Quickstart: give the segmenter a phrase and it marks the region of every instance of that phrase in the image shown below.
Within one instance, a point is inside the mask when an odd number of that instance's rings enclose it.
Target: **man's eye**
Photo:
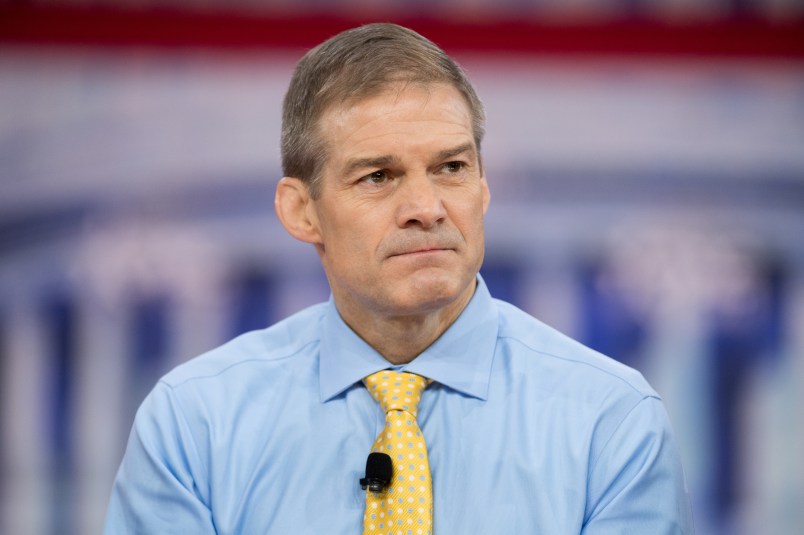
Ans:
[[[456,173],[462,170],[466,167],[466,163],[459,161],[448,162],[448,163],[444,164],[444,169],[449,173]]]
[[[375,171],[365,177],[365,181],[375,184],[380,184],[384,182],[388,179],[388,173],[385,171]]]

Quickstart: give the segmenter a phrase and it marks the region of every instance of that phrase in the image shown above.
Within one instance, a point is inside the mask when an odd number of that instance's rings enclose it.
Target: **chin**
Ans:
[[[413,281],[402,290],[401,288],[398,302],[401,309],[406,309],[411,313],[423,313],[447,307],[461,297],[469,284],[454,277],[426,277]]]

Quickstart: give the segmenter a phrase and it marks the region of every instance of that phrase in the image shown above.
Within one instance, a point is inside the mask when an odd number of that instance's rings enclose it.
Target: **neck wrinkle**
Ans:
[[[477,284],[476,279],[468,290],[454,302],[433,312],[417,315],[390,317],[383,317],[379,315],[369,315],[366,322],[360,324],[359,328],[341,308],[336,300],[336,307],[344,322],[352,331],[393,365],[408,364],[435,342],[458,318],[473,296]]]

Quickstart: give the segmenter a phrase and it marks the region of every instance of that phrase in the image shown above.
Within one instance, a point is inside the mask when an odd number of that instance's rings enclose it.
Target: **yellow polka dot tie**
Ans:
[[[423,391],[430,381],[423,377],[410,373],[385,370],[366,377],[364,381],[371,394],[380,404],[386,415],[385,427],[376,440],[371,451],[386,453],[392,458],[393,474],[390,485],[382,492],[376,493],[366,490],[366,510],[364,516],[363,535],[432,535],[433,504],[431,475],[425,441],[417,422],[418,405]]]

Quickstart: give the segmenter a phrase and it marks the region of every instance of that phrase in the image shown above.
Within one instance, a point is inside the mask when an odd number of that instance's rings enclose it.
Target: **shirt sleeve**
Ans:
[[[148,396],[138,411],[123,459],[114,484],[107,513],[104,535],[191,533],[201,535],[215,533],[211,513],[204,496],[204,487],[199,456],[190,432],[170,387],[160,382]]]
[[[677,446],[670,425],[669,418],[660,400],[654,397],[645,397],[621,421],[603,447],[597,459],[591,462],[583,535],[614,535],[650,533],[654,535],[685,535],[694,533],[689,498]]]

